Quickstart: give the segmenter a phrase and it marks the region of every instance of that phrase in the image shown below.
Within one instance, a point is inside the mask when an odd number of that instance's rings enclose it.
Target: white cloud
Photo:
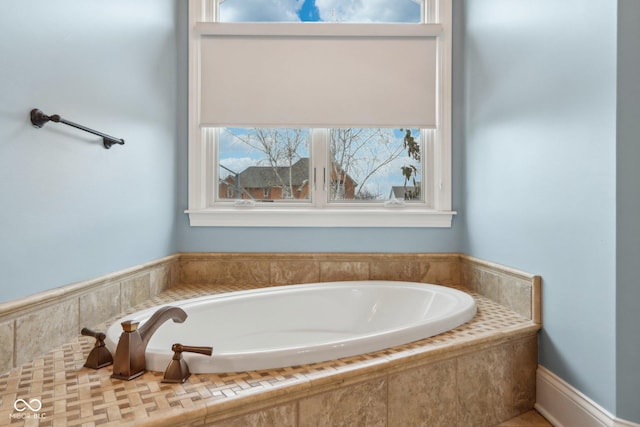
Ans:
[[[327,21],[350,22],[419,22],[420,18],[420,5],[411,0],[353,0],[349,1],[341,0],[315,0],[318,9],[322,20]]]
[[[420,22],[420,5],[413,0],[315,0],[322,21],[355,22]],[[220,5],[221,22],[279,22],[300,21],[298,13],[305,0],[226,0]]]
[[[255,159],[252,159],[248,157],[238,157],[236,158],[232,157],[221,159],[220,163],[232,171],[239,173],[251,166],[254,166],[256,163]],[[221,168],[220,174],[222,178],[223,178],[231,174],[231,171]]]
[[[300,21],[297,12],[303,4],[303,0],[225,0],[220,6],[220,20],[224,22],[277,22]]]

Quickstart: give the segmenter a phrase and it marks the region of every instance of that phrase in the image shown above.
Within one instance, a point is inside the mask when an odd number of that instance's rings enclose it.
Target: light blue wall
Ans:
[[[609,0],[467,0],[465,4],[465,98],[464,201],[466,237],[462,250],[478,257],[539,274],[543,277],[543,330],[540,337],[540,363],[614,414],[616,410],[616,53],[617,3]]]
[[[176,0],[55,0],[0,1],[0,205],[0,302],[9,300],[126,268],[173,253],[176,249],[174,234],[177,211],[176,147],[177,133]],[[50,123],[41,129],[32,128],[28,118],[29,111],[34,107],[126,140],[126,145],[104,150],[99,138],[61,124]]]
[[[218,252],[378,252],[394,253],[445,252],[457,252],[456,230],[392,229],[348,229],[333,228],[321,229],[309,228],[299,229],[277,228],[236,228],[232,229],[216,228],[189,228],[187,218],[180,224],[179,247],[181,251],[190,252]]]
[[[640,3],[636,0],[618,0],[618,90],[617,181],[617,323],[617,416],[640,423],[640,313],[638,306],[640,302],[640,268],[638,264],[640,260],[640,26]]]

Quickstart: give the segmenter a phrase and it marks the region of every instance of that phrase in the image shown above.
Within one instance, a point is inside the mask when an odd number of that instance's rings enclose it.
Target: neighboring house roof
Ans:
[[[274,168],[270,166],[251,166],[238,174],[239,180],[239,185],[244,188],[263,188],[278,187],[282,185],[282,181],[289,183],[289,167],[283,166]],[[299,186],[303,185],[305,181],[309,179],[309,158],[302,158],[291,166],[291,186]],[[279,175],[281,180],[277,179]]]
[[[403,200],[405,197],[405,191],[407,191],[411,192],[415,190],[415,186],[392,186],[389,197],[391,199],[396,199]],[[419,185],[421,183],[418,183],[418,187]]]

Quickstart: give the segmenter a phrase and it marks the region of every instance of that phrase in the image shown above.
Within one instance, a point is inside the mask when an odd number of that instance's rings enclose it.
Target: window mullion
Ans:
[[[425,0],[422,4],[422,10],[421,8],[422,16],[422,22],[431,24],[433,23],[437,23],[441,20],[438,19],[438,9],[437,0]]]
[[[436,131],[424,129],[421,132],[422,146],[424,150],[422,165],[423,169],[423,175],[422,184],[423,196],[426,204],[430,207],[434,206],[436,175],[435,147]]]
[[[208,196],[207,205],[212,206],[221,196],[217,193],[219,186],[219,182],[220,178],[219,173],[218,141],[219,141],[219,129],[213,128],[208,128],[203,130],[203,135],[204,153],[207,163],[206,181],[207,185],[206,192]]]
[[[203,12],[205,17],[205,21],[210,22],[218,22],[220,21],[219,17],[220,5],[224,0],[205,0],[205,8]]]
[[[312,168],[311,173],[313,178],[312,197],[312,203],[317,207],[326,207],[328,199],[327,194],[328,184],[327,179],[330,172],[329,165],[328,129],[312,129],[311,146]]]

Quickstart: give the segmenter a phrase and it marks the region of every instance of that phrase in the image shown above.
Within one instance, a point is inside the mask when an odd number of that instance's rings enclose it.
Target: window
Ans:
[[[350,128],[318,129],[262,129],[222,128],[217,139],[218,155],[214,160],[218,167],[213,197],[217,202],[244,200],[259,202],[268,202],[292,200],[316,205],[345,202],[366,202],[370,203],[400,200],[418,202],[425,201],[421,183],[425,176],[424,169],[432,170],[431,162],[422,162],[423,144],[419,129]],[[311,146],[316,147],[313,159],[309,150]],[[315,188],[321,184],[324,189]]]
[[[422,160],[421,156],[424,151],[424,145],[418,129],[354,128],[335,128],[328,130],[327,139],[329,155],[327,165],[329,165],[327,182],[329,187],[328,198],[329,203],[336,202],[353,201],[373,203],[383,201],[400,201],[426,202],[421,190],[420,182],[423,178],[425,169],[429,169]]]
[[[305,129],[277,128],[251,129],[237,128],[219,128],[217,157],[213,160],[218,166],[218,173],[216,177],[218,191],[210,196],[218,202],[242,200],[248,200],[256,202],[268,202],[292,200],[309,200],[310,193],[309,189],[310,177],[309,131]],[[224,188],[235,188],[231,196]]]
[[[388,0],[386,7],[357,10],[356,2],[281,1],[261,8],[251,7],[251,0],[190,0],[190,18],[193,31],[190,41],[189,213],[191,226],[370,226],[447,227],[451,225],[450,108],[450,0]],[[329,21],[321,24],[298,21]]]

